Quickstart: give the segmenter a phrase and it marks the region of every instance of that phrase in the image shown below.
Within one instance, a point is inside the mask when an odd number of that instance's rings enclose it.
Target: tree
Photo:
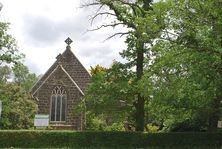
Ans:
[[[19,63],[15,64],[12,68],[12,69],[14,76],[14,82],[21,86],[23,88],[28,92],[29,92],[34,83],[37,81],[38,77],[34,73],[30,73],[27,66],[26,66],[21,63]]]
[[[128,66],[128,70],[129,70],[136,66],[136,70],[134,74],[133,81],[132,81],[135,86],[137,86],[137,82],[142,78],[144,70],[144,62],[150,60],[149,50],[153,43],[156,38],[160,37],[160,34],[164,26],[164,21],[162,17],[165,15],[165,7],[162,7],[166,4],[163,2],[156,4],[152,4],[152,0],[138,0],[134,1],[116,0],[95,0],[94,2],[86,5],[87,6],[91,6],[100,5],[99,9],[95,15],[92,19],[92,21],[97,17],[103,15],[109,15],[114,16],[115,20],[109,24],[104,24],[93,30],[97,30],[103,27],[115,27],[119,25],[123,25],[128,28],[128,32],[122,32],[116,33],[108,38],[108,39],[113,37],[117,35],[124,36],[122,35],[127,35],[126,43],[128,46],[128,48],[120,54],[130,62],[124,65]],[[136,97],[134,100],[133,105],[135,108],[135,115],[134,115],[136,131],[144,131],[144,110],[145,100],[143,96],[142,97],[139,91],[135,93]],[[110,11],[103,12],[102,9],[104,6],[108,7]],[[149,53],[146,55],[143,53]]]
[[[204,77],[210,85],[213,85],[214,89],[213,95],[210,99],[209,107],[211,107],[208,121],[208,129],[211,131],[215,131],[217,127],[217,123],[221,112],[220,109],[220,103],[222,99],[221,88],[222,90],[222,73],[221,71],[222,55],[221,51],[222,47],[222,31],[221,33],[222,18],[220,14],[222,13],[221,6],[222,6],[222,2],[218,0],[212,1],[209,0],[205,1],[201,1],[182,1],[174,3],[174,10],[172,18],[177,19],[182,21],[173,21],[172,23],[174,26],[175,31],[177,31],[177,37],[176,42],[193,53],[198,53],[192,60],[197,63],[202,67],[193,67],[193,70],[201,74],[200,77]],[[205,85],[206,81],[201,81],[201,86]],[[179,17],[176,13],[182,14]]]
[[[31,74],[28,69],[27,67],[20,63],[19,63],[12,65],[13,69],[8,65],[0,66],[0,99],[1,100],[3,104],[3,108],[2,115],[0,121],[0,128],[5,129],[25,129],[29,128],[33,126],[33,122],[34,114],[35,114],[37,110],[37,106],[33,99],[32,99],[30,94],[29,91],[31,87],[36,79],[37,78],[35,74]]]
[[[183,122],[186,122],[186,127],[188,126],[188,121],[190,126],[189,131],[194,131],[206,130],[207,125],[207,121],[209,117],[210,109],[210,102],[214,94],[215,85],[211,79],[213,74],[209,74],[208,72],[210,68],[206,69],[209,64],[213,62],[213,59],[210,61],[207,54],[204,53],[200,55],[198,52],[192,52],[185,48],[182,53],[182,49],[178,48],[173,48],[169,49],[164,43],[165,48],[159,47],[163,51],[158,50],[160,56],[155,59],[155,63],[153,64],[151,69],[146,73],[141,82],[140,90],[143,91],[144,96],[151,96],[150,100],[149,111],[150,115],[153,115],[155,122],[159,124],[163,129],[168,130],[175,130],[175,126],[180,126],[177,124],[183,124]],[[149,92],[147,91],[146,87],[149,87]],[[184,131],[189,129],[188,128],[184,128],[183,132]],[[207,61],[202,61],[208,59]],[[182,128],[179,129],[182,131]]]
[[[10,23],[6,23],[0,22],[0,66],[3,62],[10,63],[12,62],[15,63],[23,56],[18,52],[15,39],[10,35],[8,34],[9,24]]]
[[[118,62],[114,62],[111,68],[105,68],[98,65],[91,68],[91,72],[92,76],[91,82],[87,88],[85,97],[86,99],[87,115],[88,119],[87,124],[91,124],[96,121],[101,122],[108,121],[104,126],[108,126],[114,124],[120,123],[123,125],[124,121],[126,121],[128,116],[129,118],[132,114],[132,110],[134,113],[135,111],[131,109],[133,108],[132,101],[133,103],[135,93],[134,93],[131,81],[132,72],[129,72],[124,66],[124,65]]]
[[[9,79],[10,79],[11,74],[11,70],[9,66],[5,65],[6,66],[0,66],[0,84],[5,84],[8,80]]]
[[[153,107],[151,105],[162,105],[162,110],[168,110],[168,112],[162,113],[163,117],[159,117],[159,122],[167,121],[169,116],[181,122],[188,118],[191,121],[198,117],[203,117],[200,113],[205,113],[203,120],[208,130],[215,131],[217,127],[217,123],[221,114],[220,105],[222,98],[221,89],[222,91],[222,55],[221,51],[222,47],[222,33],[221,26],[222,24],[221,11],[222,2],[218,0],[213,1],[209,0],[203,1],[198,0],[194,1],[189,1],[185,0],[177,1],[170,0],[153,3],[141,0],[135,1],[131,1],[117,0],[113,1],[107,0],[98,0],[93,3],[88,5],[100,5],[99,10],[104,6],[108,6],[111,12],[103,12],[99,11],[92,19],[104,14],[116,17],[116,20],[110,24],[96,28],[96,30],[105,27],[114,27],[120,25],[124,25],[129,29],[127,33],[117,33],[112,36],[119,35],[127,35],[126,41],[128,48],[120,54],[129,61],[124,65],[127,71],[136,69],[131,79],[135,93],[137,96],[131,104],[135,107],[135,118],[136,130],[141,131],[144,127],[144,120],[145,108]],[[177,116],[174,112],[178,112]],[[144,70],[146,71],[145,77]]]
[[[156,53],[156,58],[151,70],[153,71],[153,75],[148,75],[147,78],[153,76],[154,90],[154,94],[153,98],[158,99],[162,93],[161,100],[165,102],[167,99],[167,105],[171,105],[173,100],[176,103],[174,107],[181,105],[186,111],[190,110],[188,117],[189,118],[194,117],[190,115],[197,115],[201,113],[205,113],[204,125],[206,124],[209,131],[215,131],[217,127],[217,123],[221,114],[221,109],[220,111],[222,96],[221,92],[222,86],[222,79],[221,65],[222,59],[221,51],[222,47],[221,17],[221,8],[222,4],[219,0],[211,1],[210,0],[204,1],[188,1],[184,0],[178,1],[173,1],[169,0],[168,2],[172,9],[167,12],[166,26],[161,38],[156,41],[156,45],[153,49]],[[172,108],[178,110],[181,106],[176,108]],[[182,117],[183,113],[177,115]],[[187,104],[183,103],[188,101],[188,104]],[[188,105],[190,106],[184,107],[183,106]]]
[[[27,129],[33,125],[33,121],[34,115],[37,109],[37,107],[35,103],[28,92],[30,88],[36,79],[36,75],[29,72],[27,67],[23,65],[20,61],[24,56],[18,52],[15,39],[10,35],[8,34],[9,24],[7,23],[0,22],[0,99],[3,103],[3,107],[2,116],[0,120],[0,128],[5,129],[22,129],[20,128]]]
[[[1,83],[0,88],[0,98],[2,101],[3,105],[3,109],[1,118],[0,123],[0,128],[3,129],[25,129],[29,128],[33,126],[33,121],[34,115],[37,111],[37,107],[30,95],[31,94],[26,93],[21,87],[13,83],[9,83],[2,85]]]
[[[33,99],[32,99],[30,94],[29,91],[32,86],[34,82],[37,78],[35,74],[31,74],[28,69],[27,67],[20,63],[19,63],[12,65],[13,69],[9,65],[1,66],[0,67],[0,99],[3,103],[3,107],[2,116],[0,120],[0,128],[5,129],[25,129],[29,128],[33,126],[33,122],[34,114],[35,114],[37,110],[37,106]]]

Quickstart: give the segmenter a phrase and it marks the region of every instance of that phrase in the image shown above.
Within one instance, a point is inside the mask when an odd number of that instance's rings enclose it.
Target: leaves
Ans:
[[[13,62],[14,63],[18,63],[16,62],[24,56],[22,55],[18,52],[15,39],[10,35],[8,33],[9,24],[7,23],[0,22],[0,64],[2,64],[4,62],[9,63]]]
[[[14,79],[15,83],[17,83],[18,84],[28,92],[29,92],[34,83],[37,81],[38,77],[34,73],[30,73],[27,66],[26,66],[21,63],[18,63],[14,65],[12,69],[13,71]]]
[[[146,123],[157,125],[163,130],[180,130],[187,125],[194,128],[193,130],[212,130],[216,128],[221,113],[222,89],[222,51],[222,16],[221,1],[217,0],[207,0],[203,1],[199,0],[191,1],[183,0],[177,1],[171,0],[154,2],[141,0],[135,1],[127,1],[117,0],[113,1],[107,0],[97,0],[98,4],[108,7],[117,18],[117,23],[123,23],[130,31],[126,39],[127,48],[119,54],[128,61],[123,64],[115,64],[109,69],[99,70],[99,72],[92,76],[92,82],[88,89],[88,102],[95,106],[96,111],[101,114],[107,113],[111,115],[113,114],[111,109],[126,110],[125,115],[125,119],[137,119],[138,115],[135,116],[134,112],[139,111],[138,104],[139,99],[136,95],[140,95],[144,96],[145,104],[145,116]],[[123,101],[124,105],[129,105],[119,108],[118,101]]]
[[[128,109],[126,104],[125,107],[121,106],[121,102],[130,103],[132,99],[129,98],[129,95],[133,95],[132,91],[132,87],[129,79],[128,78],[131,74],[130,75],[126,69],[125,69],[121,63],[115,62],[111,68],[107,68],[102,71],[96,71],[98,72],[92,75],[92,79],[87,90],[86,99],[86,103],[88,110],[93,111],[96,113],[105,114],[109,115],[113,114],[118,117],[122,117],[121,114],[125,115],[124,111]],[[96,70],[98,67],[97,65],[94,69],[93,67],[92,70]]]
[[[37,106],[32,99],[30,95],[25,92],[21,87],[13,83],[7,83],[9,84],[1,85],[0,88],[0,99],[2,100],[3,108],[2,115],[0,123],[1,128],[8,129],[26,129],[33,126],[33,119],[37,109]]]
[[[15,40],[8,32],[9,27],[9,23],[0,22],[0,100],[2,101],[3,105],[2,117],[0,119],[0,129],[25,129],[29,128],[33,126],[33,121],[34,115],[37,111],[37,107],[30,94],[29,95],[29,90],[37,78],[35,74],[30,73],[27,67],[21,63],[21,59],[24,58],[24,55],[19,53]]]

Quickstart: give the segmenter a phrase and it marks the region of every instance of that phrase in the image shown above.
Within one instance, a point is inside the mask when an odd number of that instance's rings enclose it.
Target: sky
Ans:
[[[111,28],[107,28],[92,32],[87,30],[95,28],[100,24],[108,21],[112,18],[99,18],[91,25],[89,18],[95,13],[95,8],[79,8],[84,2],[80,0],[0,0],[0,2],[4,5],[0,13],[0,20],[6,22],[10,22],[10,29],[9,33],[15,38],[20,52],[26,55],[24,62],[29,68],[31,72],[38,74],[43,74],[55,61],[57,55],[65,50],[66,45],[64,41],[69,36],[73,41],[71,47],[73,52],[86,68],[88,71],[91,66],[95,66],[97,63],[108,68],[114,60],[122,60],[118,53],[124,49],[125,49],[124,38],[116,37],[104,42],[105,39],[114,33],[124,29],[120,27],[116,29]]]

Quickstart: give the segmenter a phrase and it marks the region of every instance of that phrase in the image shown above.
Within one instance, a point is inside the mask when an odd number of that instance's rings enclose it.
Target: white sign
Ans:
[[[218,121],[218,128],[222,128],[222,121]]]
[[[0,117],[1,119],[2,107],[2,101],[0,99]]]
[[[48,127],[49,123],[49,115],[41,115],[37,114],[39,115],[35,115],[34,122],[34,126],[39,128],[40,127]]]

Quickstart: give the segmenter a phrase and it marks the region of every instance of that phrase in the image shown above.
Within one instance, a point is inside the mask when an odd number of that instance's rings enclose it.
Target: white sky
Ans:
[[[103,42],[108,36],[115,32],[113,29],[104,29],[99,31],[89,32],[86,33],[86,30],[97,26],[90,26],[89,15],[93,15],[92,9],[84,9],[80,8],[80,0],[0,0],[3,5],[3,9],[0,13],[0,20],[2,21],[11,23],[10,28],[11,28],[10,32],[17,41],[19,50],[26,55],[25,63],[33,73],[42,74],[52,65],[56,56],[64,51],[66,46],[64,41],[68,36],[74,41],[71,45],[73,52],[87,69],[98,64],[105,66],[110,66],[114,59],[119,60],[121,59],[118,53],[125,48],[124,39],[119,37]]]

